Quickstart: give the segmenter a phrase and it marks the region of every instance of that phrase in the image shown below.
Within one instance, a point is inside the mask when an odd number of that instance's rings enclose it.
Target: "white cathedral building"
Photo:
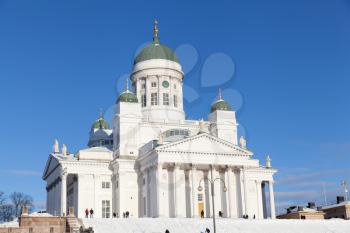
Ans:
[[[69,207],[73,207],[77,217],[84,217],[86,209],[93,209],[95,218],[123,217],[123,213],[129,212],[130,217],[180,217],[195,218],[204,213],[204,217],[211,217],[213,213],[212,193],[214,198],[215,215],[230,218],[240,218],[246,215],[250,218],[275,218],[275,208],[273,186],[273,176],[277,171],[271,167],[270,159],[267,157],[266,166],[262,166],[247,148],[245,138],[238,139],[235,112],[221,96],[211,106],[207,121],[186,120],[183,104],[183,84],[184,74],[179,61],[171,49],[161,44],[158,37],[158,29],[155,23],[153,42],[143,49],[135,59],[130,77],[133,91],[128,88],[116,100],[116,109],[111,129],[102,115],[92,125],[87,149],[80,150],[75,154],[68,153],[65,144],[60,151],[57,140],[49,157],[42,178],[46,182],[47,200],[47,212],[54,215],[66,215]]]

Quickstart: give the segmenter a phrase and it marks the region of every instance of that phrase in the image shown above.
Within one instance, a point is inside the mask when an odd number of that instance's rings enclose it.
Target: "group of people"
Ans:
[[[123,218],[129,218],[130,214],[129,211],[125,211],[127,212],[123,212]],[[112,216],[114,217],[112,218],[119,218],[119,215],[117,213],[113,212]]]
[[[202,210],[200,214],[200,217],[202,218],[206,217],[204,215],[204,210]],[[223,217],[223,212],[221,211],[218,212],[219,217]]]
[[[92,217],[93,219],[94,212],[92,208],[89,210],[87,207],[85,210],[85,217],[88,218],[89,218],[89,214],[91,219]]]
[[[243,219],[249,219],[249,217],[246,213],[244,216],[243,214]],[[256,217],[254,213],[253,218],[254,220]]]
[[[130,213],[128,212],[130,211],[125,211],[127,212],[123,212],[123,218],[129,218]]]

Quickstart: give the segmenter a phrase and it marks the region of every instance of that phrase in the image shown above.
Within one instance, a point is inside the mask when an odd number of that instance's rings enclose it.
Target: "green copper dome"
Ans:
[[[218,101],[214,103],[211,107],[211,112],[217,111],[218,110],[227,111],[231,111],[231,108],[227,102],[223,100],[218,100]]]
[[[219,89],[218,101],[217,99],[216,103],[215,101],[211,107],[211,112],[218,111],[216,110],[226,111],[230,111],[232,110],[229,104],[222,98],[221,89]]]
[[[169,48],[165,46],[158,43],[153,42],[153,43],[144,48],[137,56],[134,61],[134,64],[144,61],[154,59],[161,59],[173,61],[179,63],[179,61],[174,52]]]
[[[135,94],[127,90],[124,92],[118,97],[117,102],[117,103],[122,102],[138,103],[138,100]]]
[[[101,117],[93,123],[92,128],[93,129],[109,129],[109,124],[105,121],[103,117]]]
[[[143,49],[142,50],[136,57],[134,61],[134,64],[144,61],[154,59],[161,59],[168,60],[179,63],[179,61],[174,52],[169,48],[165,46],[160,44],[158,36],[158,26],[157,28],[158,22],[156,21],[154,22],[153,37],[153,43],[152,43]]]

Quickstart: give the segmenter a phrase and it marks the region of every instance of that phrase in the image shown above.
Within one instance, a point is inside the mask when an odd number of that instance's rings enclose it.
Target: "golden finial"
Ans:
[[[222,95],[221,88],[219,88],[218,99],[218,100],[222,100]]]
[[[153,42],[155,43],[159,43],[158,34],[158,22],[155,18],[154,22],[153,35]]]
[[[103,115],[103,110],[104,109],[100,108],[99,118],[101,118],[102,120],[104,113]]]

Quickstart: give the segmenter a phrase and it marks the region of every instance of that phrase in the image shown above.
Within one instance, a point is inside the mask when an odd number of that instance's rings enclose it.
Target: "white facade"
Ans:
[[[133,71],[130,77],[138,102],[118,99],[112,129],[107,126],[102,117],[96,121],[90,133],[89,148],[80,151],[74,155],[59,152],[57,143],[54,151],[49,157],[43,176],[47,184],[47,212],[57,215],[66,215],[68,207],[74,207],[77,217],[84,217],[86,208],[94,210],[94,217],[122,217],[124,213],[129,212],[131,217],[200,217],[202,210],[205,217],[210,217],[214,209],[210,194],[214,191],[215,214],[230,218],[240,218],[244,216],[261,219],[269,217],[275,218],[275,211],[273,189],[273,176],[276,171],[270,167],[270,161],[265,168],[253,157],[253,153],[247,150],[245,140],[241,139],[239,144],[237,137],[237,124],[234,110],[213,107],[207,121],[196,121],[186,120],[183,105],[182,82],[184,78],[180,63],[157,57],[153,59],[146,58],[134,64]],[[211,190],[211,180],[215,180],[213,188]],[[158,44],[152,44],[156,50]],[[132,93],[128,89],[125,93]]]

